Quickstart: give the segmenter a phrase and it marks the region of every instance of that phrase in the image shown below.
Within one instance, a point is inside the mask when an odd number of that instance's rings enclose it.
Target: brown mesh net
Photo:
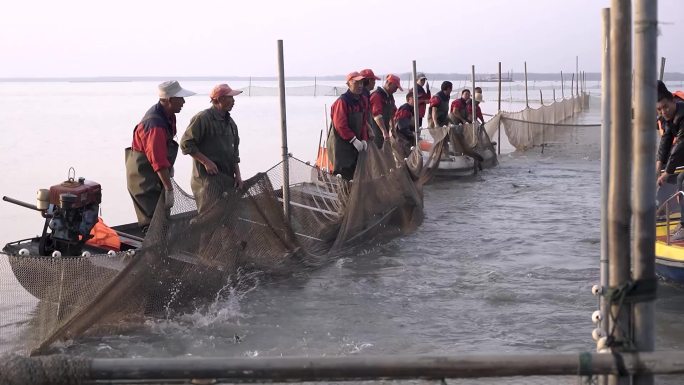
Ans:
[[[197,212],[195,199],[175,185],[175,204],[169,213],[160,199],[152,223],[140,247],[118,252],[94,251],[91,256],[69,257],[36,257],[34,238],[6,245],[4,260],[0,262],[0,276],[13,279],[4,283],[6,292],[24,297],[23,304],[37,302],[27,298],[27,292],[38,301],[29,323],[15,326],[23,346],[14,350],[37,354],[45,353],[55,341],[77,337],[85,333],[109,333],[119,325],[141,321],[143,316],[166,315],[174,311],[193,310],[214,300],[239,272],[255,270],[270,275],[286,275],[295,270],[322,265],[342,254],[351,253],[363,244],[410,231],[421,223],[423,216],[422,185],[430,179],[431,167],[438,165],[444,134],[430,153],[423,168],[423,157],[417,148],[405,156],[397,150],[400,146],[393,142],[380,150],[370,144],[368,151],[360,153],[354,180],[347,181],[294,158],[289,158],[290,221],[283,214],[283,163],[247,180],[243,191],[237,192],[220,176],[213,178],[204,190],[206,206],[201,213]],[[12,311],[0,313],[0,325],[12,325],[11,317],[22,318]],[[21,249],[30,249],[33,256],[19,255]]]

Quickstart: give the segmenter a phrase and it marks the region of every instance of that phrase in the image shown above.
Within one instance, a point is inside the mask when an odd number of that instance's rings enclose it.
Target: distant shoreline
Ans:
[[[174,79],[181,81],[210,81],[214,80],[225,81],[277,81],[277,77],[273,76],[252,77],[246,76],[217,76],[108,76],[86,77],[32,77],[0,78],[0,82],[126,82],[159,81]],[[345,75],[327,75],[323,76],[292,76],[286,77],[286,81],[344,81]],[[426,73],[428,79],[470,80],[470,74],[448,73]],[[560,77],[560,73],[528,73],[528,81],[559,81]],[[676,73],[665,73],[665,81],[684,81],[684,73],[674,72]],[[600,73],[592,73],[586,72],[586,81],[600,81]],[[513,81],[524,81],[524,73],[511,73]],[[569,82],[572,78],[572,73],[564,73],[563,79]],[[403,79],[409,79],[409,73],[397,73]],[[475,76],[497,76],[496,74],[482,73]],[[509,74],[501,74],[506,78]]]

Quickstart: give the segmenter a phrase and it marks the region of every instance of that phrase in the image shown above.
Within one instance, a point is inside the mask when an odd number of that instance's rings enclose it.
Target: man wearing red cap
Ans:
[[[166,209],[170,209],[174,203],[174,193],[171,178],[173,174],[173,168],[178,150],[178,143],[173,139],[176,134],[176,114],[180,112],[185,102],[184,97],[191,96],[196,93],[182,88],[177,80],[162,82],[158,87],[159,95],[159,101],[147,111],[135,128],[133,134],[132,146],[125,149],[127,188],[133,201],[138,223],[145,233],[151,221],[160,197],[164,194],[164,202]]]
[[[181,139],[180,146],[183,153],[189,155],[193,158],[193,168],[191,182],[191,187],[197,203],[198,212],[201,213],[210,207],[213,202],[226,192],[231,192],[236,188],[241,189],[243,184],[240,172],[239,144],[240,140],[237,126],[230,114],[235,102],[234,97],[243,91],[234,90],[226,84],[219,84],[213,88],[209,96],[212,106],[194,116]]]
[[[376,81],[381,79],[375,75],[372,69],[364,69],[358,72],[363,76],[363,90],[362,95],[363,95],[370,100],[370,94],[375,88]]]
[[[381,87],[379,87],[370,95],[371,121],[371,126],[373,130],[373,140],[378,148],[382,148],[384,141],[389,139],[390,135],[390,127],[392,127],[392,119],[397,108],[395,102],[393,95],[398,89],[404,91],[401,87],[399,77],[390,73],[386,78],[385,84]]]
[[[356,71],[345,76],[349,90],[342,95],[331,105],[331,128],[327,142],[327,148],[329,159],[333,166],[333,173],[338,174],[347,180],[352,180],[356,167],[358,153],[367,149],[368,131],[368,121],[365,115],[367,108],[366,104],[362,96],[363,82],[364,77]]]

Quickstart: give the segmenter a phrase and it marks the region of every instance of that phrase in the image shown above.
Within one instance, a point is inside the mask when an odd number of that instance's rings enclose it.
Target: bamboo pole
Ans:
[[[553,87],[552,90],[553,103],[555,103],[556,99],[555,87]]]
[[[656,195],[655,186],[656,174],[653,166],[656,161],[656,137],[653,133],[653,119],[657,97],[656,87],[657,75],[657,25],[658,21],[657,2],[650,0],[636,0],[634,10],[635,40],[634,45],[635,87],[637,91],[634,96],[634,125],[632,131],[634,139],[633,152],[633,195],[632,206],[634,229],[633,279],[656,282],[655,267],[655,227]],[[645,302],[638,302],[633,305],[634,313],[634,329],[633,340],[639,352],[653,351],[655,347],[655,300]],[[633,385],[650,385],[654,383],[653,375],[640,375],[634,377]]]
[[[287,141],[286,107],[285,92],[284,58],[283,45],[283,40],[277,40],[278,60],[278,73],[279,89],[280,103],[281,125],[281,142],[282,150],[283,172],[283,184],[282,188],[283,210],[286,223],[289,225],[290,221],[290,212],[289,167],[289,155]]]
[[[472,114],[472,122],[473,134],[474,132],[476,139],[477,137],[477,128],[478,124],[477,117],[477,111],[476,104],[474,96],[475,96],[475,89],[476,85],[475,76],[475,65],[471,65],[472,81],[472,92],[471,96]]]
[[[542,107],[544,104],[543,99],[543,95],[541,87],[539,90],[540,96],[540,103]]]
[[[602,45],[601,98],[601,233],[600,272],[600,285],[604,292],[608,285],[608,258],[609,254],[608,229],[608,198],[609,174],[611,118],[611,96],[610,92],[611,86],[610,47],[610,8],[604,8],[601,13],[602,21],[602,30],[603,34]],[[601,322],[601,328],[605,331],[609,331],[609,321],[607,305],[605,297],[601,295],[600,300],[600,310],[604,316]]]
[[[665,69],[666,59],[665,57],[661,57],[661,62],[659,75],[659,79],[660,81],[664,81],[664,73]]]
[[[528,79],[527,68],[527,64],[528,63],[524,62],[524,70],[525,90],[525,94],[526,108],[529,108],[528,87]]]
[[[579,96],[579,83],[580,79],[579,64],[579,58],[580,57],[576,56],[576,77],[577,81],[576,86],[576,95]]]
[[[571,94],[571,98],[574,98],[575,95],[574,94],[575,84],[574,86],[575,80],[575,75],[573,72],[571,79],[571,89],[570,87]]]
[[[564,92],[564,80],[563,73],[561,70],[561,94],[563,99],[565,99]]]
[[[502,91],[502,79],[501,62],[498,62],[498,76],[499,74],[498,83],[498,113],[502,112],[501,111]],[[501,150],[501,128],[500,126],[501,120],[499,117],[498,121],[497,134],[497,151],[500,156]]]
[[[620,97],[611,97],[610,170],[608,205],[608,234],[610,245],[609,250],[609,286],[615,289],[630,280],[630,232],[631,219],[630,206],[632,185],[630,186],[632,139],[631,103],[632,99],[631,0],[611,0],[610,60],[611,76],[611,95]],[[610,330],[614,330],[613,337],[617,343],[626,341],[632,328],[630,305],[613,303],[610,309]],[[609,379],[609,384],[629,384],[629,377],[612,375]],[[622,347],[616,346],[612,351],[621,351]]]
[[[250,75],[249,79],[248,92],[248,96],[251,96],[252,81],[252,77]]]
[[[417,87],[418,85],[416,77],[417,77],[416,62],[414,59],[412,62],[413,92],[414,91],[413,95],[414,103],[413,107],[414,113],[415,140],[415,145],[418,150],[419,148],[419,138],[420,134],[419,121],[419,109],[418,104],[419,104],[417,92]]]
[[[286,357],[263,357],[258,359],[226,357],[140,358],[89,359],[68,356],[61,360],[40,361],[48,374],[63,368],[64,362],[77,362],[86,368],[82,375],[91,381],[138,381],[148,379],[162,380],[207,379],[229,380],[233,382],[302,382],[368,380],[390,379],[397,380],[415,379],[440,380],[447,378],[481,378],[523,376],[587,376],[599,374],[617,374],[621,369],[629,373],[684,374],[684,352],[651,352],[647,353],[618,353],[614,355],[593,353],[576,353],[452,356],[406,356]]]
[[[317,78],[315,75],[314,80],[314,85],[313,96],[316,97],[317,95]]]

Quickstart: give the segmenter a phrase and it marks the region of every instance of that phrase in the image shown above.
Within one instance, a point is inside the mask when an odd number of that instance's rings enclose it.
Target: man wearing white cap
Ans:
[[[192,119],[180,142],[182,153],[193,157],[193,168],[191,182],[191,187],[197,202],[198,212],[202,214],[217,199],[226,192],[234,191],[236,188],[241,189],[243,185],[239,165],[239,144],[240,140],[237,126],[230,113],[235,103],[234,97],[243,91],[235,90],[226,84],[219,84],[212,89],[210,96],[211,107],[196,114]]]
[[[185,102],[184,97],[194,95],[195,93],[182,88],[178,81],[165,81],[158,86],[159,94],[159,102],[149,109],[134,129],[132,146],[126,149],[126,159],[127,187],[133,201],[139,224],[145,232],[150,223],[159,200],[163,191],[165,208],[170,209],[174,204],[173,186],[171,180],[173,169],[178,150],[178,143],[173,139],[176,134],[176,118],[175,114],[180,112]]]

